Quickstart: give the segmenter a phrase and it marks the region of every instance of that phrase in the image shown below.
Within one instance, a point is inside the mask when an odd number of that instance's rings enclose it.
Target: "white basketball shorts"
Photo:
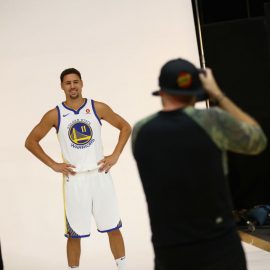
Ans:
[[[115,230],[122,226],[121,220],[119,215],[116,196],[112,179],[109,173],[100,172],[96,169],[88,172],[80,172],[73,176],[64,177],[64,183],[63,187],[64,191],[64,205],[66,229],[65,237],[80,238],[90,236],[91,220],[91,216],[93,215],[99,232],[107,232]]]

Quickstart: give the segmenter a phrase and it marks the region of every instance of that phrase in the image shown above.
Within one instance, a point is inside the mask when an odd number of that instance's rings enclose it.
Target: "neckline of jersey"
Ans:
[[[65,104],[63,101],[62,104],[66,109],[71,111],[75,113],[75,114],[79,114],[80,110],[84,107],[85,107],[85,106],[87,102],[87,98],[85,98],[85,100],[83,104],[78,108],[78,110],[73,109],[69,107],[66,105]]]

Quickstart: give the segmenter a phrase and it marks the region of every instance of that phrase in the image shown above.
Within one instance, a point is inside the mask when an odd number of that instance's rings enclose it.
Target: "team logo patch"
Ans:
[[[187,88],[191,86],[192,82],[192,78],[191,74],[190,74],[186,72],[182,72],[178,75],[177,80],[177,85],[181,88]]]
[[[90,122],[83,120],[75,120],[69,125],[68,132],[69,137],[72,143],[72,147],[78,148],[82,148],[89,147],[94,141],[94,139],[92,139],[93,135],[92,129],[90,125]]]
[[[88,107],[85,112],[87,113],[85,114],[90,114],[90,109]]]

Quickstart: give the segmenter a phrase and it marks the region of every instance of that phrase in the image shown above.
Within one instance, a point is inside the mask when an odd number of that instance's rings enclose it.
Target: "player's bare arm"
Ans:
[[[99,169],[99,171],[103,171],[108,172],[113,165],[117,162],[122,151],[131,133],[131,127],[128,122],[119,115],[114,112],[109,106],[103,103],[95,101],[95,105],[96,111],[100,119],[102,119],[106,121],[116,128],[120,131],[118,142],[112,154],[108,156],[105,156],[104,159],[100,160],[97,165],[101,165]]]
[[[75,173],[71,170],[74,166],[69,164],[63,163],[59,163],[55,161],[49,156],[47,155],[41,146],[39,142],[46,136],[51,129],[52,128],[57,126],[58,118],[58,114],[56,109],[52,109],[45,114],[41,120],[33,129],[28,136],[25,142],[25,147],[33,154],[45,164],[54,170],[54,171],[62,173],[65,175],[73,174]]]

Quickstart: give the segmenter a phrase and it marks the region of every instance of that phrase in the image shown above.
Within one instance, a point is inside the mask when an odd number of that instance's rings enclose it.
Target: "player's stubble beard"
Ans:
[[[70,99],[75,100],[80,98],[79,90],[78,92],[77,90],[76,95],[69,94]]]
[[[75,100],[79,98],[79,94],[78,94],[75,96],[70,95],[70,98],[73,100]]]

